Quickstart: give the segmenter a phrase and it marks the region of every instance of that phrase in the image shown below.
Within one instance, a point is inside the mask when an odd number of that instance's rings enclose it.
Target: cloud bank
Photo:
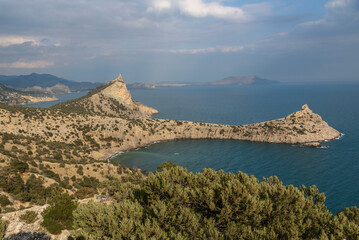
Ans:
[[[87,0],[76,1],[68,0],[57,1],[39,0],[2,0],[0,4],[0,66],[1,74],[25,74],[35,69],[76,80],[106,81],[121,72],[131,81],[174,81],[178,78],[190,81],[210,78],[214,80],[231,75],[243,75],[254,74],[278,80],[324,79],[357,79],[359,70],[354,64],[359,61],[359,0],[308,1],[280,0],[276,1],[256,0],[246,2],[233,0],[105,0],[101,1]]]

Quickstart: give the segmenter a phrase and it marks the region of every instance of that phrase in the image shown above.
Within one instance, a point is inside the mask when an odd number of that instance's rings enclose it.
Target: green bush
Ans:
[[[85,174],[83,172],[83,167],[81,166],[80,165],[76,172],[80,175],[81,175]]]
[[[359,211],[356,207],[347,209],[335,216],[327,210],[324,204],[325,196],[314,186],[307,188],[303,186],[299,189],[291,185],[285,186],[276,177],[264,178],[261,182],[253,176],[249,176],[241,172],[235,174],[205,169],[200,173],[194,174],[172,163],[168,163],[161,166],[162,172],[151,173],[144,181],[120,180],[113,179],[108,183],[104,185],[115,200],[109,205],[92,202],[80,205],[74,213],[75,236],[82,236],[86,239],[189,239],[353,239],[359,239]]]
[[[37,219],[37,215],[38,216],[36,212],[32,211],[27,211],[19,217],[20,219],[21,220],[28,224],[34,223]]]
[[[3,210],[4,213],[12,212],[16,211],[16,209],[12,207],[5,207]]]
[[[0,239],[4,239],[5,233],[6,233],[7,225],[8,225],[7,222],[3,221],[0,217]]]
[[[8,197],[4,195],[0,195],[0,204],[3,208],[4,207],[11,204],[11,203],[8,198]]]
[[[19,160],[13,160],[10,164],[11,168],[21,173],[22,173],[29,169],[29,167],[27,163]]]
[[[95,189],[87,187],[85,187],[78,189],[74,194],[74,196],[78,199],[83,199],[91,197],[93,197],[96,192]]]
[[[62,230],[67,229],[72,229],[73,221],[73,211],[77,208],[77,203],[73,202],[69,195],[63,194],[54,199],[50,206],[45,209],[42,214],[43,218],[43,222],[40,224],[44,227],[52,234],[59,234]]]

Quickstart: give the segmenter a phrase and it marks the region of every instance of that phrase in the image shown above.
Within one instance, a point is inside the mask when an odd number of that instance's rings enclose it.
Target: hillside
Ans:
[[[100,85],[100,83],[84,82],[77,82],[68,80],[61,78],[48,74],[41,74],[33,73],[29,75],[9,76],[0,75],[0,83],[16,88],[21,89],[31,88],[36,86],[43,88],[50,88],[56,85],[60,84],[68,87],[72,92],[79,91],[85,91],[90,90]]]
[[[117,78],[91,91],[84,97],[59,104],[47,109],[0,105],[0,200],[4,199],[5,205],[1,207],[4,212],[12,211],[35,204],[42,205],[48,201],[49,195],[65,191],[72,196],[93,196],[96,192],[101,191],[101,182],[122,176],[132,171],[121,166],[112,164],[110,160],[112,156],[120,152],[146,146],[154,142],[181,139],[229,139],[276,143],[299,144],[317,144],[321,141],[334,139],[340,135],[338,131],[330,127],[319,115],[312,112],[307,105],[303,105],[302,109],[283,118],[260,123],[245,125],[225,125],[150,118],[156,110],[133,100],[120,74]]]
[[[28,144],[34,141],[34,149],[41,149],[53,142],[67,145],[71,149],[73,144],[83,146],[78,150],[78,155],[82,155],[81,151],[83,147],[83,157],[92,157],[103,160],[120,151],[124,151],[143,146],[158,141],[181,139],[233,139],[277,143],[302,144],[312,142],[318,142],[333,139],[339,136],[339,132],[332,128],[318,115],[312,112],[306,104],[301,110],[291,114],[284,118],[248,125],[224,125],[185,121],[168,120],[151,118],[151,114],[158,113],[155,109],[145,106],[138,102],[133,100],[120,74],[117,78],[91,91],[84,97],[55,105],[48,109],[1,106],[0,111],[0,134],[12,134],[23,139],[28,139]],[[44,146],[40,148],[35,143],[43,142]],[[52,151],[47,153],[51,159]],[[58,149],[59,154],[65,149]],[[40,152],[38,157],[44,157]],[[7,149],[4,141],[5,150]]]
[[[35,103],[39,102],[54,101],[58,99],[54,96],[50,94],[46,94],[33,92],[28,92],[22,91],[0,84],[0,104],[15,105],[19,105]]]

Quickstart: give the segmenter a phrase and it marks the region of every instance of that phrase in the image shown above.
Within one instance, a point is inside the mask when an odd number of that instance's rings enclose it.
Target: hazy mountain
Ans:
[[[153,89],[157,87],[173,87],[196,86],[207,86],[230,85],[264,85],[280,83],[279,81],[264,79],[258,77],[253,75],[249,76],[233,76],[225,78],[220,80],[209,82],[166,82],[151,84],[138,83],[132,84],[129,85],[129,88],[142,88]]]
[[[209,85],[265,85],[269,84],[280,83],[277,81],[271,80],[259,78],[259,77],[253,75],[251,76],[233,76],[225,78],[221,80],[210,82]]]
[[[71,91],[81,91],[90,90],[102,84],[101,83],[83,82],[77,82],[57,77],[53,75],[47,74],[41,74],[33,73],[29,75],[9,76],[0,75],[0,83],[16,88],[23,89],[30,88],[36,86],[43,88],[47,88],[52,87],[58,84],[66,85]]]

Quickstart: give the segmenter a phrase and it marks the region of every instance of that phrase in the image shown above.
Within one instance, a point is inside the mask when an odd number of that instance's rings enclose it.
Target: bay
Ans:
[[[235,172],[240,171],[254,175],[259,179],[275,175],[286,185],[291,184],[299,187],[303,184],[307,186],[317,185],[320,191],[325,193],[327,197],[326,206],[334,213],[350,206],[359,205],[359,125],[359,84],[278,84],[277,85],[259,86],[186,87],[170,88],[158,88],[153,90],[137,89],[131,91],[133,98],[149,106],[156,108],[160,113],[154,117],[159,118],[229,124],[246,124],[270,120],[286,116],[291,113],[300,109],[303,104],[308,104],[312,111],[321,115],[328,124],[345,134],[341,139],[324,143],[329,148],[311,148],[280,144],[257,143],[242,141],[220,140],[191,140],[160,143],[151,145],[147,148],[121,154],[115,159],[128,167],[136,167],[149,171],[155,171],[157,166],[166,161],[170,160],[194,172],[202,171],[203,168],[222,169],[228,172]]]
[[[83,91],[79,92],[73,92],[65,94],[61,94],[55,95],[58,99],[59,100],[46,102],[40,102],[38,103],[23,105],[29,107],[34,107],[47,108],[59,103],[82,97],[88,93],[88,91]]]

